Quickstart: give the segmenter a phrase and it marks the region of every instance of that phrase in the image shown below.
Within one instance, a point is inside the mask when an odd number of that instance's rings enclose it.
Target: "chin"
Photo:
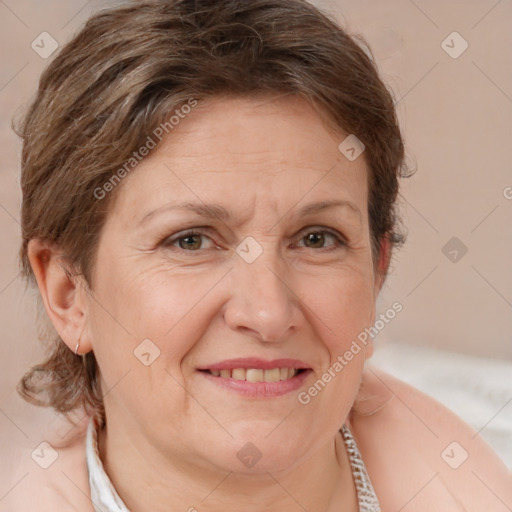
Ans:
[[[279,472],[290,470],[300,464],[307,457],[307,450],[313,442],[305,439],[305,434],[310,435],[307,430],[291,432],[288,426],[287,430],[282,424],[280,428],[275,422],[266,421],[257,428],[254,423],[245,423],[244,427],[232,428],[228,430],[233,436],[221,443],[211,442],[216,448],[212,456],[212,462],[223,470],[241,474],[248,474],[253,475]]]

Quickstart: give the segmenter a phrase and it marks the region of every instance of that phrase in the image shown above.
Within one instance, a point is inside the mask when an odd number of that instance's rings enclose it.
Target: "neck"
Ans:
[[[104,467],[121,499],[132,512],[151,510],[155,512],[177,510],[193,512],[216,511],[231,512],[242,508],[248,512],[272,512],[280,510],[306,510],[310,512],[350,512],[358,510],[356,492],[350,466],[343,439],[340,433],[307,460],[290,471],[250,475],[197,466],[187,462],[164,459],[161,453],[149,444],[137,444],[122,428],[117,430],[115,424],[98,432],[98,447]]]

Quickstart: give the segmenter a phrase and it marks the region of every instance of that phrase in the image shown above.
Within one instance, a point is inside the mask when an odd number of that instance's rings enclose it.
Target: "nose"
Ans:
[[[225,306],[224,317],[227,324],[232,330],[253,336],[264,342],[276,342],[284,340],[288,337],[298,328],[302,317],[298,295],[286,278],[289,276],[285,266],[276,255],[269,254],[271,250],[266,250],[251,264],[241,259],[237,261],[236,268],[232,271],[230,297]]]

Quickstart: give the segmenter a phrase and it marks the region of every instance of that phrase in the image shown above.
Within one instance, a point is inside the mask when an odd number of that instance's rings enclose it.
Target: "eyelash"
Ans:
[[[343,248],[347,245],[346,240],[339,234],[335,231],[323,229],[304,228],[299,235],[299,240],[303,240],[308,234],[326,234],[330,235],[335,239],[334,243],[326,248],[318,248],[317,251],[329,252]],[[194,228],[163,239],[162,245],[171,248],[174,244],[182,239],[193,236],[203,236],[209,238],[208,234],[208,230],[199,228]],[[173,249],[190,253],[198,252],[206,249],[201,249],[191,250],[174,247]]]

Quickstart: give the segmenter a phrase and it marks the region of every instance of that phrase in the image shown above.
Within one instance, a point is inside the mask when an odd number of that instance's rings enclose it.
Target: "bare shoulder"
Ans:
[[[36,438],[27,439],[21,444],[12,446],[9,455],[9,460],[2,467],[2,484],[5,490],[0,495],[0,511],[47,512],[58,510],[88,512],[93,510],[91,502],[85,452],[86,421],[74,426],[63,419],[55,421],[51,428],[47,429]]]
[[[482,437],[446,407],[422,392],[382,371],[369,367],[365,371],[360,392],[350,417],[353,431],[377,494],[385,510],[395,510],[420,512],[429,510],[458,511],[510,511],[512,507],[512,475],[503,462]]]

